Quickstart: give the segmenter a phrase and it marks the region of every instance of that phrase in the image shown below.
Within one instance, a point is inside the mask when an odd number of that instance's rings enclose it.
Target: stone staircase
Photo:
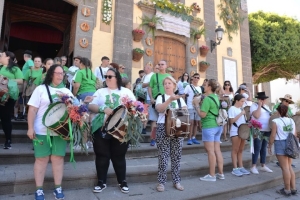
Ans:
[[[184,191],[180,192],[171,187],[170,164],[168,174],[168,184],[165,192],[161,193],[156,192],[155,188],[157,183],[157,148],[149,146],[149,130],[144,136],[144,141],[139,148],[129,148],[127,155],[127,180],[130,187],[130,194],[122,194],[115,186],[117,185],[115,175],[111,164],[108,172],[107,189],[100,194],[93,194],[91,190],[95,183],[97,183],[93,149],[89,149],[88,155],[77,150],[75,152],[75,156],[76,164],[69,163],[70,153],[69,147],[65,159],[65,165],[63,181],[63,186],[67,199],[108,199],[117,198],[128,199],[227,199],[274,187],[282,182],[281,171],[272,161],[276,158],[273,156],[267,156],[268,166],[272,169],[274,169],[274,173],[262,173],[259,175],[252,175],[241,177],[236,177],[230,174],[232,169],[231,158],[231,142],[224,142],[221,144],[224,160],[224,170],[226,179],[221,181],[210,183],[199,181],[199,177],[208,174],[208,163],[203,144],[187,146],[184,141],[183,154],[181,161],[181,171],[182,183],[185,187]],[[33,167],[34,159],[31,141],[27,137],[26,133],[27,129],[27,122],[13,122],[13,127],[12,150],[4,150],[0,145],[0,199],[21,199],[25,200],[33,198],[32,194],[35,190],[35,184],[33,172]],[[53,178],[50,164],[47,169],[44,184],[45,193],[51,193],[53,186]],[[245,168],[249,168],[251,164],[251,156],[248,143],[245,148],[243,160]],[[4,143],[4,138],[2,129],[0,129],[0,142]],[[298,178],[300,175],[300,167],[294,169]],[[201,141],[201,134],[197,134],[197,138]],[[52,197],[46,196],[47,199],[55,199]],[[299,166],[298,160],[294,163]]]

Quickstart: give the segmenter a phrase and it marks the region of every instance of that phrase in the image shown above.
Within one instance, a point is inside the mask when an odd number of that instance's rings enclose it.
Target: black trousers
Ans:
[[[2,128],[4,132],[6,140],[11,140],[12,130],[11,114],[13,111],[15,103],[15,100],[9,98],[7,102],[6,102],[4,106],[2,105],[0,105],[0,116]]]
[[[116,174],[118,183],[121,185],[122,181],[126,180],[126,162],[125,155],[127,151],[128,147],[128,143],[121,143],[116,139],[115,138],[107,139],[103,138],[101,133],[99,132],[101,131],[96,131],[94,135],[94,141],[93,146],[96,157],[95,164],[97,173],[98,181],[102,181],[105,185],[106,184],[107,176],[108,169],[110,164],[110,160],[111,160]]]

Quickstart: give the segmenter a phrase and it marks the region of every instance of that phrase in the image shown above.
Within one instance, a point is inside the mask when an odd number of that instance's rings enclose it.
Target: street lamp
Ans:
[[[220,45],[220,41],[221,42],[224,31],[223,27],[222,29],[221,26],[217,26],[219,27],[215,30],[218,43],[212,40],[211,41],[211,52],[212,52],[214,48],[218,45]]]

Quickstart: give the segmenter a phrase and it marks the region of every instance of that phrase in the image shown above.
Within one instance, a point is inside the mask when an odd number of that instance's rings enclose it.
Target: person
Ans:
[[[171,168],[172,180],[174,187],[178,190],[183,191],[184,187],[180,183],[181,180],[180,175],[180,164],[182,149],[183,142],[184,138],[177,138],[173,137],[171,138],[166,135],[165,122],[165,115],[166,109],[173,109],[180,108],[181,104],[181,108],[188,109],[183,99],[178,95],[173,94],[177,89],[176,81],[173,77],[169,76],[163,80],[165,94],[157,96],[156,105],[155,107],[159,114],[157,122],[156,140],[158,152],[158,180],[157,191],[162,192],[164,191],[164,186],[166,182],[167,178],[167,172],[168,160],[171,156]],[[180,105],[178,105],[178,101],[180,101]]]
[[[154,67],[154,71],[153,69],[154,73],[159,73],[159,70],[160,68],[158,64]]]
[[[232,147],[231,156],[233,167],[232,174],[239,177],[239,176],[248,175],[251,173],[243,167],[243,153],[245,144],[245,140],[240,138],[238,135],[238,128],[241,124],[246,123],[245,114],[245,110],[241,109],[245,101],[245,97],[240,94],[238,94],[234,96],[234,100],[232,104],[233,106],[230,107],[228,111],[228,116],[230,121],[231,127],[230,132],[230,136],[232,143]]]
[[[129,193],[129,188],[127,184],[126,177],[126,161],[125,157],[129,144],[125,142],[121,143],[116,139],[109,134],[102,133],[102,126],[96,131],[94,133],[94,138],[93,142],[94,150],[96,157],[95,163],[96,167],[98,182],[96,186],[94,187],[93,192],[97,193],[101,192],[106,188],[106,184],[107,174],[109,166],[111,159],[117,178],[117,179],[121,192],[125,193]],[[134,94],[128,88],[121,87],[122,83],[122,79],[119,72],[113,68],[109,68],[105,76],[107,88],[101,88],[95,92],[93,101],[88,106],[90,111],[94,113],[104,114],[107,116],[111,114],[115,108],[120,105],[120,98],[127,95],[129,99],[134,101],[136,100]]]
[[[53,102],[57,102],[59,99],[58,93],[70,96],[73,96],[70,90],[64,87],[63,81],[64,71],[61,65],[53,64],[49,69],[42,85],[38,86],[34,91],[28,103],[29,107],[28,116],[28,127],[27,136],[33,141],[35,161],[34,166],[34,174],[36,186],[35,200],[44,200],[43,184],[46,170],[49,160],[51,160],[55,187],[54,191],[55,199],[64,199],[64,194],[61,186],[62,182],[64,167],[64,157],[66,153],[66,149],[67,141],[63,139],[56,133],[47,129],[48,128],[42,124],[42,119],[51,102],[50,97]],[[47,132],[50,131],[50,139],[48,139]]]
[[[76,76],[75,76],[77,71],[78,71],[80,66],[80,62],[81,56],[76,56],[75,58],[74,56],[73,62],[73,66],[70,67],[66,75],[67,75],[68,84],[70,85],[70,91],[74,90],[73,89],[73,82]]]
[[[189,75],[186,71],[181,77],[181,78],[180,82],[179,80],[177,84],[178,86],[178,93],[179,95],[183,95],[184,94],[184,90],[187,85],[189,85]]]
[[[40,83],[43,83],[46,76],[47,72],[54,63],[53,59],[52,58],[48,58],[44,60],[44,66],[43,70],[42,74],[43,73],[41,77]]]
[[[269,141],[268,146],[268,150],[269,154],[272,154],[272,147],[274,143],[274,151],[277,158],[279,162],[282,173],[284,183],[284,187],[276,192],[286,196],[295,195],[297,194],[295,175],[294,171],[291,165],[292,159],[285,155],[286,140],[290,132],[296,136],[296,130],[295,123],[292,119],[288,117],[288,106],[281,104],[276,109],[281,117],[272,120],[272,130]]]
[[[55,57],[53,60],[55,65],[56,64],[64,66],[62,64],[62,60],[61,57]]]
[[[145,75],[145,71],[143,70],[139,70],[139,78],[136,79],[135,84],[136,85],[141,82],[142,79]]]
[[[60,57],[62,62],[61,64],[63,67],[65,73],[68,73],[66,72],[70,69],[66,66],[67,62],[67,57],[66,56],[62,56]]]
[[[28,50],[27,49],[24,53],[23,58],[25,62],[24,66],[23,64],[22,71],[24,77],[25,75],[30,68],[34,66],[34,63],[32,59],[32,51]]]
[[[166,69],[166,73],[170,74],[174,79],[174,74],[175,76],[174,72],[175,73],[172,67],[169,67]]]
[[[94,74],[96,77],[104,82],[105,80],[104,75],[106,75],[106,73],[109,68],[110,62],[109,64],[110,59],[106,56],[104,56],[101,58],[101,62],[102,62],[100,66],[99,67],[95,69]]]
[[[163,60],[160,60],[158,66],[159,72],[151,76],[150,83],[148,88],[148,92],[150,99],[152,105],[155,105],[155,101],[156,97],[160,94],[164,94],[164,88],[162,84],[162,82],[167,76],[171,76],[166,72],[167,65],[167,61]],[[151,112],[149,118],[153,123],[156,123],[158,115],[157,111],[153,108],[149,111]],[[151,139],[150,145],[153,146],[155,146],[155,138],[156,128],[155,128],[151,130],[150,140]]]
[[[293,102],[292,97],[290,94],[286,94],[283,98],[279,98],[279,100],[282,102],[280,102],[275,105],[274,104],[273,111],[274,112],[276,112],[278,107],[278,106],[283,105],[287,106],[288,108],[288,114],[287,112],[288,117],[292,117],[293,115],[293,113],[290,107],[289,106],[290,104],[294,104],[294,100]]]
[[[10,80],[16,81],[18,85],[23,85],[23,74],[22,72],[17,65],[15,56],[12,52],[8,51],[4,51],[6,52],[3,52],[0,58],[0,63],[2,64],[0,67],[0,75],[4,76]],[[17,101],[13,100],[15,99],[9,98],[7,102],[3,105],[0,104],[0,116],[2,128],[5,135],[5,140],[4,149],[11,149],[11,145],[12,139],[11,140],[12,129],[11,114],[14,108],[15,102]]]
[[[246,83],[242,83],[239,87],[239,88],[236,92],[235,94],[242,94],[246,99],[245,103],[243,107],[250,106],[252,105],[252,96],[251,92],[247,87]]]
[[[82,100],[82,101],[88,96],[93,96],[96,90],[95,86],[96,82],[96,78],[94,74],[92,73],[91,68],[91,62],[88,58],[82,57],[81,56],[79,63],[80,63],[79,68],[79,69],[76,74],[73,85],[73,91],[72,91],[74,96],[77,96],[78,100]]]
[[[120,64],[119,67],[119,71],[122,78],[123,79],[128,79],[128,77],[126,73],[125,74],[125,69],[126,69],[124,65]]]
[[[258,92],[256,97],[259,101],[257,103],[253,103],[250,108],[250,114],[255,120],[259,121],[262,125],[262,129],[260,129],[260,131],[266,138],[262,139],[262,141],[258,138],[254,138],[254,154],[252,154],[252,166],[250,170],[252,174],[259,174],[256,165],[258,159],[259,153],[260,155],[261,171],[269,172],[273,172],[272,170],[267,167],[265,163],[266,161],[267,142],[270,135],[271,134],[269,126],[269,121],[271,113],[270,109],[269,108],[267,104],[266,106],[266,99],[269,97],[265,95],[265,92]]]
[[[195,106],[196,111],[197,111],[201,118],[202,128],[202,140],[204,144],[205,149],[208,155],[209,169],[209,174],[205,176],[200,178],[200,180],[205,181],[216,181],[216,178],[221,179],[225,179],[223,172],[223,157],[220,148],[220,139],[222,132],[223,127],[218,125],[216,121],[216,117],[211,113],[218,113],[220,107],[216,105],[215,102],[219,103],[218,95],[214,93],[220,86],[215,79],[210,79],[205,83],[204,87],[206,96],[203,100],[200,110],[199,104],[201,99],[197,98],[194,98],[193,103]],[[215,173],[216,162],[218,167],[218,172],[216,175]]]
[[[192,77],[193,77],[193,81],[192,84],[187,85],[184,90],[184,93],[187,100],[187,105],[190,117],[190,131],[189,138],[186,145],[199,144],[201,143],[196,139],[197,127],[200,120],[200,117],[194,107],[192,103],[193,100],[195,96],[201,95],[202,91],[200,86],[198,86],[198,83],[200,79],[200,75],[199,73],[195,73]]]
[[[131,90],[131,82],[127,79],[122,79],[122,87],[127,88],[130,90]]]
[[[177,79],[177,84],[181,81],[182,77],[183,76],[179,76]]]
[[[204,79],[202,85],[201,86],[202,94],[204,94],[205,93],[204,88],[205,85],[208,80],[209,79]]]

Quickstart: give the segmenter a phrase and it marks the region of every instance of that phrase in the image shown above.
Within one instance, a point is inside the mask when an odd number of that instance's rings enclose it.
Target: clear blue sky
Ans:
[[[261,10],[265,12],[272,12],[277,13],[281,15],[286,15],[291,17],[296,18],[300,21],[300,0],[247,0],[248,6],[248,12],[250,13],[255,12],[259,10]]]

